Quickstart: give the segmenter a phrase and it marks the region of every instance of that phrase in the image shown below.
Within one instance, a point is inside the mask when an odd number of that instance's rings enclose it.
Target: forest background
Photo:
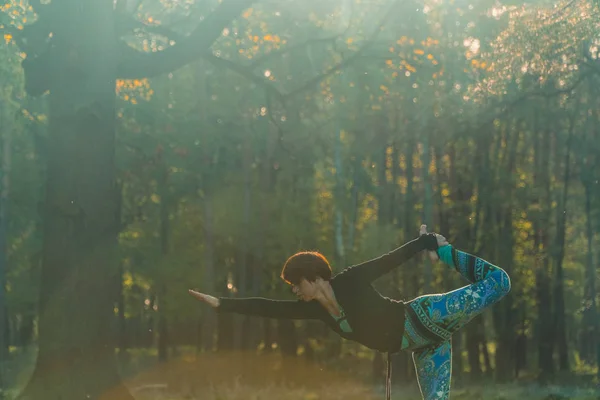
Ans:
[[[218,314],[194,301],[186,292],[191,287],[217,296],[294,298],[279,276],[284,259],[298,250],[319,250],[331,260],[334,270],[381,255],[415,237],[422,222],[458,247],[504,268],[512,278],[511,294],[453,338],[453,398],[598,398],[600,343],[598,276],[600,269],[600,80],[598,3],[585,0],[520,2],[516,1],[280,0],[61,0],[9,0],[0,6],[0,396],[10,399],[152,398],[253,399],[381,398],[385,366],[383,355],[337,337],[318,322],[267,319]],[[425,293],[449,291],[465,284],[457,273],[420,255],[374,284],[386,296],[407,300]],[[419,398],[410,354],[397,354],[393,361],[394,398]]]

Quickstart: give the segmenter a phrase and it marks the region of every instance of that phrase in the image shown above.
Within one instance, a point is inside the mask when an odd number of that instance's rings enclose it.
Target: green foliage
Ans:
[[[587,293],[582,282],[586,278],[587,220],[600,221],[600,191],[598,183],[598,98],[593,6],[586,2],[528,6],[485,1],[477,4],[427,2],[422,9],[399,8],[388,22],[378,25],[396,4],[392,1],[283,1],[275,3],[258,2],[227,28],[202,59],[158,78],[116,81],[118,182],[122,192],[120,251],[125,321],[154,335],[158,315],[167,316],[170,333],[193,332],[177,344],[194,345],[200,312],[186,290],[206,284],[211,274],[207,255],[212,255],[214,295],[290,296],[278,275],[287,257],[298,250],[319,250],[329,258],[335,271],[385,252],[414,237],[429,205],[433,205],[431,226],[468,251],[475,252],[494,263],[508,263],[513,281],[512,305],[519,326],[497,327],[490,310],[482,326],[490,343],[522,329],[530,342],[529,361],[534,360],[539,318],[537,275],[543,260],[554,261],[562,189],[569,180],[568,212],[563,283],[571,353],[575,359]],[[43,197],[41,184],[45,114],[31,99],[24,99],[20,54],[9,36],[0,48],[1,114],[11,122],[13,157],[11,177],[9,307],[15,321],[31,313],[40,242],[38,204]],[[140,28],[126,40],[131,47],[150,53],[164,51],[193,29],[199,17],[206,17],[218,2],[142,2],[133,14]],[[423,262],[419,260],[392,277],[385,289],[422,295]],[[447,291],[457,285],[446,269],[434,267],[432,290]],[[565,176],[565,151],[571,120],[574,126],[569,175]],[[541,170],[549,175],[549,202],[539,200],[546,194],[538,181]],[[552,143],[545,165],[535,159],[542,143]],[[593,221],[592,246],[596,261],[600,226]],[[316,352],[332,341],[317,334],[312,342]],[[496,107],[516,101],[523,107],[498,114]],[[585,184],[591,189],[591,214],[584,211]],[[481,391],[457,392],[456,399],[481,396]],[[570,88],[585,78],[588,85],[572,94]],[[541,231],[551,244],[535,247]],[[349,344],[343,355],[365,351]],[[497,397],[523,396],[508,389]],[[4,20],[12,8],[4,6]],[[512,240],[509,256],[504,246]]]

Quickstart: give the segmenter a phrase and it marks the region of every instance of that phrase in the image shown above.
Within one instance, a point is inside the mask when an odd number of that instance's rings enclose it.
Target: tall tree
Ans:
[[[8,311],[6,299],[6,281],[8,265],[8,214],[8,203],[10,179],[12,147],[11,142],[12,116],[10,112],[11,107],[0,97],[0,209],[0,360],[8,360],[9,351],[8,353],[9,342]],[[5,383],[4,370],[3,365],[0,365],[0,399],[4,398]]]
[[[124,2],[87,1],[68,0],[63,2],[34,3],[38,20],[13,36],[28,56],[23,62],[28,94],[37,96],[49,91],[48,168],[44,209],[44,238],[42,262],[42,284],[39,302],[39,352],[34,372],[22,395],[22,399],[69,399],[92,398],[130,399],[131,395],[120,382],[116,366],[112,331],[113,303],[117,296],[116,236],[121,225],[116,219],[119,194],[115,182],[115,79],[154,76],[171,71],[201,57],[222,33],[223,28],[252,2],[248,0],[222,1],[191,34],[175,46],[153,53],[139,52],[128,46],[117,36],[125,29],[117,24],[118,19],[128,21]]]

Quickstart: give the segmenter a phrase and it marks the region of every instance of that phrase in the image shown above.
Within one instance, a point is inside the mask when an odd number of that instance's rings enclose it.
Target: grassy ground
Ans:
[[[237,354],[204,355],[197,358],[191,353],[174,357],[166,364],[157,364],[155,354],[144,352],[129,352],[126,357],[120,358],[119,367],[126,384],[137,400],[284,400],[367,400],[384,399],[384,388],[370,384],[368,365],[353,364],[352,371],[343,371],[334,367],[316,366],[298,358],[287,362],[277,355],[261,356],[241,356]],[[483,382],[477,385],[462,387],[454,385],[451,400],[510,400],[514,399],[541,400],[600,400],[600,387],[592,385],[540,387],[533,384],[516,383],[508,385],[496,385],[492,383]],[[15,353],[9,363],[4,363],[3,369],[12,386],[9,399],[17,394],[26,383],[33,367],[34,351]],[[391,398],[399,400],[422,400],[415,382],[411,385],[394,385]]]

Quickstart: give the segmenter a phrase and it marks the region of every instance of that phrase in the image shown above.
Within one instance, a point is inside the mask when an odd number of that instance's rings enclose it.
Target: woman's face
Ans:
[[[313,300],[316,296],[317,292],[317,282],[310,282],[303,278],[296,284],[292,284],[292,290],[295,295],[301,300],[305,301],[309,301]]]

